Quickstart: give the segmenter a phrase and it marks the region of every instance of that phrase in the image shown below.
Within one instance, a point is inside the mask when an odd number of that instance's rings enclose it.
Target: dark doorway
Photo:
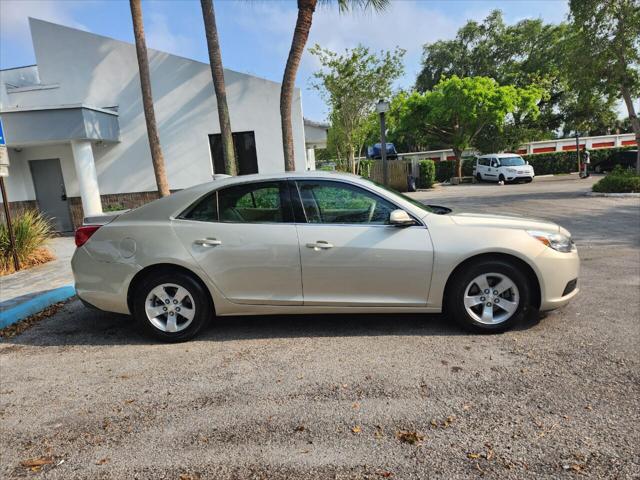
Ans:
[[[73,230],[65,188],[59,159],[48,159],[44,160],[31,160],[29,163],[37,201],[39,209],[52,223],[55,229],[60,232],[67,232]]]
[[[253,174],[258,173],[258,169],[255,138],[253,131],[237,132],[232,133],[236,155],[238,171],[239,175]],[[209,140],[214,174],[220,174],[225,173],[221,138],[221,134],[209,134]]]

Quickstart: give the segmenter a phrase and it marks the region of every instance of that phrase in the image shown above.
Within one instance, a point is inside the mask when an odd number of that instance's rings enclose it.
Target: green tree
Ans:
[[[308,38],[312,23],[314,13],[318,2],[328,4],[334,2],[331,0],[297,0],[298,12],[294,33],[282,81],[280,101],[281,124],[285,167],[287,171],[295,170],[295,161],[293,143],[293,131],[291,115],[291,108],[296,77],[299,66]],[[391,0],[335,0],[341,12],[345,12],[357,8],[381,11],[388,6]]]
[[[495,80],[485,77],[470,77],[460,78],[454,75],[450,78],[443,79],[430,91],[423,93],[415,92],[407,98],[405,106],[399,122],[401,128],[406,130],[413,129],[416,136],[421,136],[425,141],[434,140],[446,145],[453,149],[456,160],[456,176],[462,176],[461,159],[464,150],[474,145],[484,128],[492,128],[499,132],[515,118],[522,120],[530,117],[535,118],[539,113],[537,105],[542,95],[541,89],[533,86],[522,88],[511,86],[500,86]]]
[[[347,49],[344,54],[339,54],[316,45],[309,51],[318,58],[323,68],[314,74],[313,86],[320,91],[330,108],[330,122],[329,139],[334,147],[347,158],[348,169],[355,173],[355,154],[360,151],[375,122],[375,117],[372,116],[376,103],[381,98],[388,98],[391,93],[392,83],[402,75],[404,50],[398,48],[392,52],[382,52],[378,55],[371,53],[369,49],[361,45],[351,49]]]
[[[629,120],[636,137],[636,141],[640,146],[640,125],[634,104],[640,94],[640,2],[636,0],[570,0],[570,18],[573,26],[577,33],[575,37],[574,52],[581,55],[574,64],[575,83],[579,86],[598,90],[615,98],[622,98],[628,111]],[[637,167],[640,174],[640,150]]]
[[[540,114],[534,119],[529,118],[525,121],[514,121],[509,127],[510,138],[526,141],[553,136],[561,128],[570,130],[573,122],[585,113],[585,105],[600,106],[589,111],[592,125],[602,126],[616,114],[612,104],[608,103],[601,93],[591,88],[577,89],[574,83],[574,64],[585,57],[585,50],[575,56],[574,49],[573,29],[567,23],[547,24],[540,19],[525,19],[513,25],[506,25],[499,10],[494,10],[482,22],[468,21],[458,32],[455,39],[435,42],[424,46],[423,65],[416,82],[416,89],[420,91],[430,90],[444,77],[455,76],[486,76],[494,79],[501,85],[511,85],[522,88],[534,85],[543,88],[546,92],[539,103]],[[577,103],[575,99],[577,90],[583,102]]]

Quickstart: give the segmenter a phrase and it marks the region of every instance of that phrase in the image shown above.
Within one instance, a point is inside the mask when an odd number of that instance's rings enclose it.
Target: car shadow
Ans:
[[[474,335],[459,327],[454,321],[441,314],[321,314],[315,315],[281,315],[218,317],[212,320],[197,337],[195,341],[227,342],[245,340],[282,339],[324,337],[417,336],[461,336]],[[133,317],[86,309],[78,300],[74,300],[53,316],[43,320],[24,332],[0,343],[35,346],[114,345],[151,345],[159,342],[138,332],[133,323]],[[527,330],[539,322],[543,315],[531,315],[514,330]]]

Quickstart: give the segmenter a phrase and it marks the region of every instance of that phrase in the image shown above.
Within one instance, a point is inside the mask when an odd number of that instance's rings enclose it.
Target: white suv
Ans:
[[[476,157],[476,164],[474,168],[474,175],[478,181],[501,181],[505,182],[522,180],[528,183],[532,181],[535,175],[533,167],[520,156],[512,153],[501,153],[497,154],[487,154]]]

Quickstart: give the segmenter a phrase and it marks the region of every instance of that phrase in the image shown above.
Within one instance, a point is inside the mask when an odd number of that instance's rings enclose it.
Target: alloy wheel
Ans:
[[[517,286],[510,278],[503,274],[499,273],[488,273],[477,276],[465,287],[464,304],[467,313],[476,321],[483,324],[494,325],[502,323],[508,320],[517,311],[520,300],[520,295]]]
[[[196,312],[194,299],[191,293],[185,288],[179,285],[170,283],[165,283],[157,286],[152,289],[147,296],[145,302],[145,311],[147,318],[155,327],[164,332],[172,333],[179,332],[187,328],[193,320]]]

